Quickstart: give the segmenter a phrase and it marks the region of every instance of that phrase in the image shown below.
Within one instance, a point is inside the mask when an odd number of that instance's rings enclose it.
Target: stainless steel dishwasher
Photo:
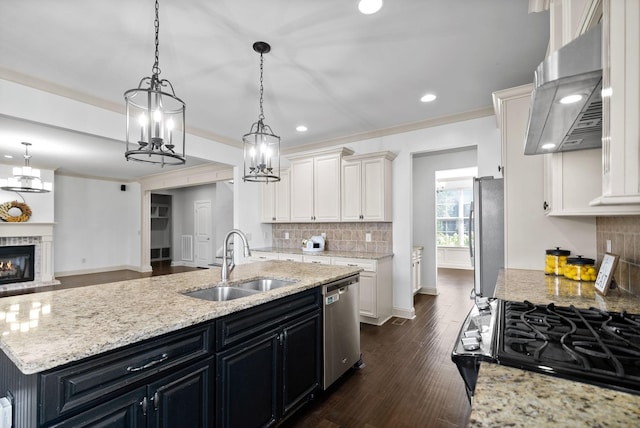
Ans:
[[[359,308],[359,275],[355,275],[322,286],[323,304],[324,336],[324,360],[323,389],[327,389],[332,384],[350,368],[354,366],[361,366]]]

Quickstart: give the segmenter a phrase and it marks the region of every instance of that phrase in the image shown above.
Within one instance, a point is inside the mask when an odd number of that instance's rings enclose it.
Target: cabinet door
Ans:
[[[262,183],[261,210],[261,222],[265,223],[282,222],[288,222],[290,219],[290,212],[291,208],[290,199],[290,174],[288,170],[280,170],[280,176],[281,180],[277,182]]]
[[[385,207],[387,187],[385,183],[385,159],[367,159],[362,161],[362,169],[361,212],[363,220],[372,221],[382,221],[391,220],[386,218],[386,212]]]
[[[290,167],[291,191],[291,222],[308,222],[313,221],[314,211],[314,202],[313,191],[314,179],[313,158],[292,161]]]
[[[240,427],[261,427],[274,425],[277,419],[278,385],[278,350],[279,332],[273,332],[241,344],[224,352],[219,353],[217,357],[217,378],[216,406],[218,426],[231,428]]]
[[[282,373],[283,385],[283,415],[286,415],[303,403],[319,388],[321,373],[321,344],[322,333],[320,311],[314,313],[285,327],[283,333],[283,369]]]
[[[359,161],[348,162],[350,161],[343,161],[342,166],[342,190],[341,199],[342,221],[357,221],[361,220],[362,211],[361,208],[361,177],[362,179],[361,166],[363,164]]]
[[[278,183],[268,182],[270,183],[262,183],[261,196],[261,222],[266,223],[270,223],[276,221],[276,187]]]
[[[372,317],[377,317],[378,313],[377,308],[377,282],[375,273],[365,272],[360,272],[360,304],[359,311],[361,315]]]
[[[87,427],[97,428],[106,427],[139,428],[146,427],[146,417],[143,412],[142,403],[146,395],[146,388],[142,387],[92,408],[76,416],[56,424],[49,426],[52,428],[80,428]]]
[[[314,221],[325,222],[329,222],[340,221],[341,212],[340,211],[341,156],[337,154],[318,156],[314,158],[314,177],[313,181],[314,187]]]
[[[287,170],[281,170],[281,181],[274,184],[275,191],[274,200],[275,206],[274,213],[276,222],[289,222],[291,213],[290,194],[290,172]]]
[[[161,379],[148,387],[148,403],[149,427],[168,428],[181,426],[199,428],[214,427],[213,403],[215,403],[213,394],[215,377],[214,372],[214,359],[210,358],[184,370]]]

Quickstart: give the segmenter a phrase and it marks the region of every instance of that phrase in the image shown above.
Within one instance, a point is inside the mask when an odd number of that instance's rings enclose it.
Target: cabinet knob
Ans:
[[[545,210],[546,211],[549,207],[549,203],[548,205],[547,201],[544,201],[543,206],[543,210]]]

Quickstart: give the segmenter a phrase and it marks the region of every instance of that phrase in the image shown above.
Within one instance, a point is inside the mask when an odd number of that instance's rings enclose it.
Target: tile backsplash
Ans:
[[[279,249],[301,249],[302,240],[313,236],[317,236],[326,233],[325,250],[391,253],[393,248],[392,235],[392,222],[369,222],[363,223],[358,222],[354,223],[299,223],[273,224],[272,233],[272,246]],[[366,238],[367,233],[371,233],[371,241],[367,243]],[[288,232],[289,239],[284,238]]]
[[[619,259],[618,265],[614,273],[614,278],[619,287],[626,290],[635,295],[640,296],[640,216],[621,216],[617,217],[597,217],[596,222],[597,256],[597,262],[600,263],[606,250],[607,239],[611,241],[611,253],[618,255]]]

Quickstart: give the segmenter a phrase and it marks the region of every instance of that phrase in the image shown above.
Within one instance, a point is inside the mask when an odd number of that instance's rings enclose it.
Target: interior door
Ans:
[[[194,203],[195,219],[194,224],[195,246],[195,263],[197,267],[208,267],[208,265],[214,262],[213,257],[213,241],[211,237],[212,220],[211,215],[211,200],[201,200]]]

